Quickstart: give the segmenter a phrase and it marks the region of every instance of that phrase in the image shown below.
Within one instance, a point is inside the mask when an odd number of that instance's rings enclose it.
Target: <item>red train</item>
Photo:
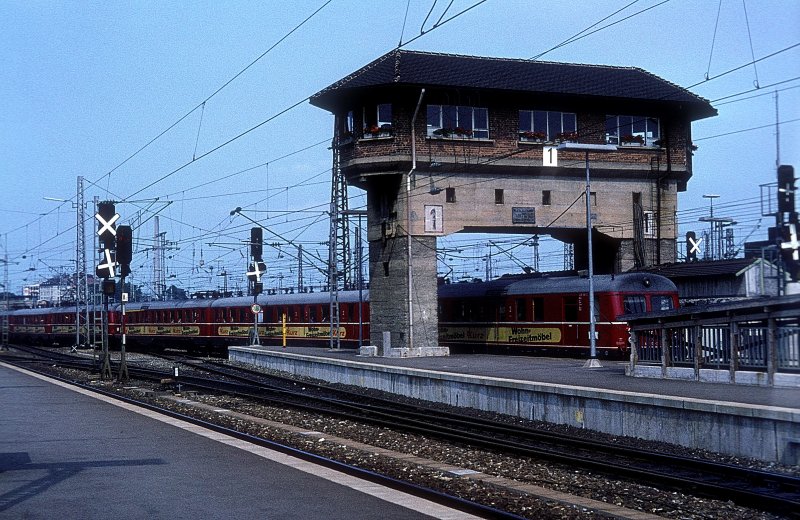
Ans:
[[[439,344],[457,350],[527,352],[537,350],[586,350],[589,344],[588,281],[585,277],[546,275],[517,275],[486,282],[443,284],[439,286]],[[253,328],[252,296],[126,304],[126,343],[131,346],[158,348],[169,346],[199,350],[246,344]],[[599,275],[594,277],[597,348],[601,353],[623,353],[628,349],[627,324],[617,318],[622,315],[674,309],[678,306],[677,288],[667,278],[650,274],[629,273],[616,275]],[[330,339],[329,292],[259,296],[259,335],[263,343],[280,344],[284,333],[283,315],[286,317],[285,330],[288,345],[327,345]],[[63,307],[15,310],[9,313],[10,341],[70,345],[75,341],[75,308]],[[362,304],[357,291],[341,291],[339,295],[340,316],[339,339],[343,347],[357,347],[360,330],[364,345],[369,343],[369,292],[364,290]],[[109,333],[113,344],[120,343],[121,307],[115,303],[109,311]]]
[[[466,345],[482,351],[500,350],[517,353],[550,350],[571,351],[584,351],[589,349],[589,328],[590,324],[588,282],[587,277],[541,275],[504,276],[496,280],[480,283],[442,285],[439,289],[439,345],[463,349]],[[670,310],[678,307],[677,287],[668,279],[660,276],[640,273],[594,276],[596,339],[597,351],[606,354],[624,354],[628,347],[628,334],[627,323],[618,319],[621,315]]]

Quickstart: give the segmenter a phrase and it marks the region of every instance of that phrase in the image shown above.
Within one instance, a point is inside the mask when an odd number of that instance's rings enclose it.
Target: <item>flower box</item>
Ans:
[[[537,131],[524,131],[519,133],[519,141],[537,142],[541,143],[547,141],[547,135],[545,132]]]
[[[620,138],[620,142],[622,146],[644,146],[645,142],[644,137],[640,135],[625,135]]]
[[[577,142],[578,138],[577,132],[561,132],[556,135],[556,142]]]
[[[380,126],[376,125],[371,125],[364,128],[363,137],[365,139],[386,137],[390,137],[393,135],[392,130],[392,126],[388,124],[384,124]]]
[[[467,139],[471,139],[473,134],[472,130],[459,127],[455,128],[441,128],[433,131],[432,134],[435,137],[456,139],[455,138]]]

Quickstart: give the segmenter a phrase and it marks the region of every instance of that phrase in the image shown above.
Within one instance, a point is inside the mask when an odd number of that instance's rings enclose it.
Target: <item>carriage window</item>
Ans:
[[[629,314],[640,313],[646,312],[645,296],[641,295],[628,295],[623,298],[623,309],[625,314]]]
[[[578,321],[578,300],[577,296],[564,296],[563,301],[564,321],[570,322],[574,322]]]
[[[540,297],[536,297],[532,299],[533,311],[533,321],[544,321],[544,298]]]
[[[526,308],[524,299],[516,299],[516,321],[525,321],[526,317]]]
[[[673,302],[671,296],[663,295],[655,295],[651,297],[651,310],[655,312],[660,311],[673,310]]]
[[[309,312],[308,314],[310,323],[311,322],[316,322],[317,320],[317,307],[315,306],[309,306]]]

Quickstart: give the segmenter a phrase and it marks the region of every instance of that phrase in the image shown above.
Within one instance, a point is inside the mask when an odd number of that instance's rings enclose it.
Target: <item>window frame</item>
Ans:
[[[643,233],[644,237],[651,238],[655,238],[657,235],[655,215],[655,212],[650,210],[642,210],[642,225]]]
[[[623,314],[641,314],[647,312],[646,296],[643,294],[624,294],[622,300]]]
[[[605,124],[605,141],[609,144],[615,144],[623,146],[635,146],[658,147],[655,143],[661,139],[661,127],[660,118],[650,116],[615,114],[607,114]],[[640,125],[644,125],[643,130]]]
[[[362,116],[363,126],[362,139],[369,139],[391,137],[393,134],[393,108],[391,103],[377,103],[373,105],[367,105],[362,108]],[[384,110],[388,109],[388,120],[386,119],[387,113],[381,114],[382,106]]]
[[[473,139],[490,139],[488,108],[459,105],[429,104],[426,108],[426,134],[428,138]],[[479,118],[485,122],[485,126],[476,125],[477,118],[475,113],[482,114]],[[453,117],[445,117],[445,111],[453,113],[454,121],[450,121]],[[469,112],[469,121],[464,121],[465,112]],[[445,126],[446,118],[451,125]]]
[[[674,309],[674,303],[673,298],[669,295],[650,295],[650,312],[668,311]],[[664,305],[664,304],[668,302],[668,305]],[[656,308],[657,305],[660,308]]]
[[[537,141],[552,142],[557,140],[572,141],[577,140],[577,113],[557,111],[553,111],[529,109],[520,109],[518,112],[518,133],[520,141]],[[571,121],[572,125],[565,125],[566,116],[571,116]],[[544,128],[541,128],[542,124],[542,115],[544,118]],[[557,126],[555,119],[557,114],[558,119]],[[527,120],[528,125],[522,124]]]

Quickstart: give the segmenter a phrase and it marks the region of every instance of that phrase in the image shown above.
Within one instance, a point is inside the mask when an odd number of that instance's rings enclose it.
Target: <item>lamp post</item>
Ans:
[[[618,147],[614,145],[571,143],[567,142],[559,145],[556,150],[565,151],[581,151],[585,152],[585,162],[586,184],[585,189],[586,211],[587,244],[589,291],[589,305],[590,327],[589,331],[590,349],[590,357],[583,366],[586,368],[596,368],[603,367],[597,359],[596,340],[596,322],[594,301],[593,260],[592,228],[591,219],[591,190],[589,157],[589,153],[605,153],[617,151]]]

